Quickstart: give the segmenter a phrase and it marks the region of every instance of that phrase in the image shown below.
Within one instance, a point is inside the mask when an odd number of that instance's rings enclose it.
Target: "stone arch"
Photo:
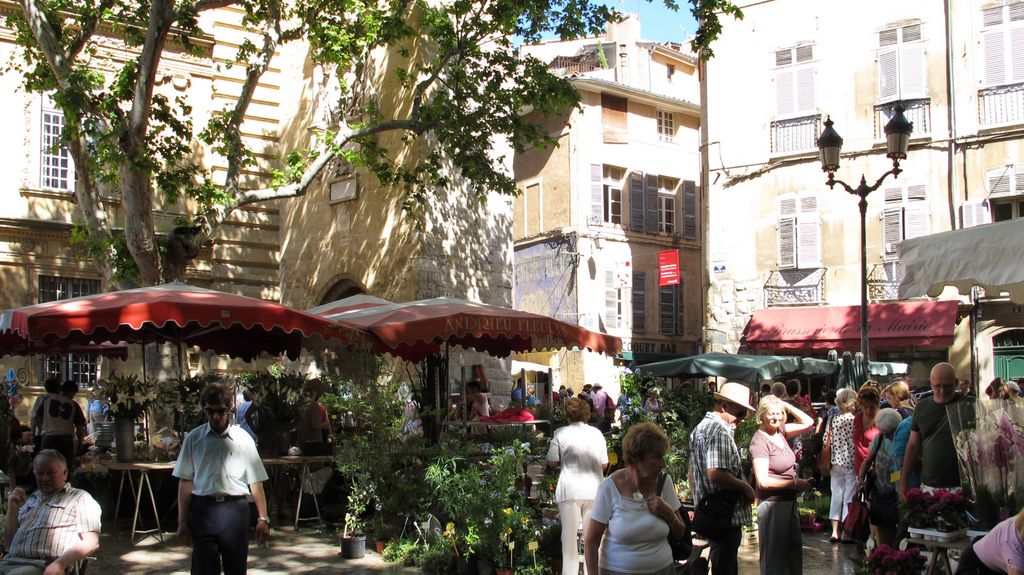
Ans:
[[[317,305],[321,305],[352,296],[367,293],[367,290],[358,282],[349,278],[342,277],[336,280],[324,291],[318,301]]]

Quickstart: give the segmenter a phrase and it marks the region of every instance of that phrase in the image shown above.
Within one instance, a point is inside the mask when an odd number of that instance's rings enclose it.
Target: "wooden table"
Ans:
[[[125,479],[127,477],[134,496],[134,507],[130,538],[133,545],[136,543],[135,538],[136,533],[147,535],[155,532],[161,541],[163,541],[163,532],[160,525],[160,517],[149,477],[149,472],[156,471],[173,470],[175,462],[125,462],[111,461],[104,464],[111,470],[121,471],[121,479],[118,487],[116,508],[114,518],[118,516]],[[141,530],[137,529],[140,512],[141,499],[144,487],[148,493],[152,508],[156,525],[154,529]],[[138,483],[137,486],[132,476],[133,471],[138,472]]]
[[[927,571],[927,575],[932,575],[936,573],[936,567],[941,556],[945,572],[949,575],[954,575],[948,554],[949,549],[956,549],[962,551],[971,546],[971,539],[965,537],[963,538],[951,541],[941,541],[924,539],[911,537],[906,539],[907,545],[912,544],[924,547],[930,552],[931,556],[928,563]]]
[[[309,468],[309,464],[324,463],[329,463],[333,462],[333,457],[328,455],[306,456],[286,456],[267,458],[261,458],[265,466],[274,466],[295,465],[300,466],[299,482],[295,516],[294,529],[298,530],[300,521],[316,521],[322,524],[323,522],[319,507],[318,499],[314,489],[312,495],[316,516],[304,517],[300,516],[301,505],[304,493],[303,486],[308,480],[312,488],[312,476]]]

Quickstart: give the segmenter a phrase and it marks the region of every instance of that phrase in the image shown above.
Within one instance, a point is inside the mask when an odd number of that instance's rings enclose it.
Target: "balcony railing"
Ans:
[[[910,99],[901,101],[904,108],[904,115],[913,125],[913,136],[916,137],[930,133],[930,99]],[[885,140],[884,128],[893,117],[895,107],[897,102],[889,102],[875,106],[875,137],[879,140]]]
[[[824,303],[826,268],[814,268],[816,269],[792,270],[778,270],[772,271],[764,286],[764,307],[778,306],[818,304]]]
[[[821,115],[812,115],[803,117],[772,121],[771,125],[772,133],[772,153],[781,154],[815,150],[819,130],[818,126]]]
[[[988,126],[1024,122],[1024,83],[986,88],[979,91],[979,119],[981,124]]]
[[[869,272],[867,280],[869,301],[875,302],[894,301],[898,299],[898,290],[899,282],[902,276],[902,268],[898,261],[873,265]]]

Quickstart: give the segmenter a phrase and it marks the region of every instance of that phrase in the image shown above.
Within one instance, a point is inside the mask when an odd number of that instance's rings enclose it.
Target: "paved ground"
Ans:
[[[290,527],[274,533],[268,548],[251,548],[248,572],[253,575],[282,574],[313,574],[342,573],[356,575],[390,573],[410,575],[418,573],[417,569],[387,565],[374,551],[368,551],[365,558],[358,560],[346,560],[340,557],[336,536],[308,527],[294,533]],[[88,567],[88,575],[149,574],[183,575],[188,573],[189,549],[176,543],[173,534],[167,534],[162,542],[152,536],[133,546],[129,544],[126,531],[116,528],[101,535],[101,547],[96,559]],[[804,573],[811,575],[851,575],[856,572],[850,557],[857,553],[854,547],[849,545],[831,545],[823,534],[804,534]],[[741,574],[758,574],[757,547],[755,543],[741,546]]]

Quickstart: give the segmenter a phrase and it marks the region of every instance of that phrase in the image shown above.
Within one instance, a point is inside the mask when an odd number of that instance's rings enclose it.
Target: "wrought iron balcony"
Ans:
[[[874,264],[869,272],[867,280],[869,300],[873,302],[894,301],[898,299],[898,288],[899,282],[902,276],[902,267],[898,261],[879,264]]]
[[[764,307],[796,305],[821,304],[825,302],[825,284],[826,268],[815,268],[813,269],[781,270],[772,271],[763,288],[764,296]]]

